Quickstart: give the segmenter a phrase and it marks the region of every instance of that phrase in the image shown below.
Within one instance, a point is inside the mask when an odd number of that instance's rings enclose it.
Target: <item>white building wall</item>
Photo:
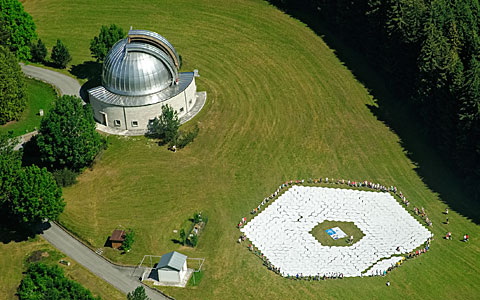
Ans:
[[[105,103],[90,94],[90,104],[92,107],[95,120],[101,124],[105,123],[103,114],[106,114],[107,118],[107,126],[113,128],[123,130],[135,130],[146,131],[149,121],[160,115],[162,110],[162,106],[167,104],[177,111],[179,118],[183,117],[193,106],[196,100],[196,87],[195,80],[194,77],[190,84],[184,91],[173,97],[165,101],[151,105],[132,107],[115,106],[110,104]]]
[[[187,274],[187,262],[185,261],[183,266],[182,267],[182,268],[179,273],[179,278],[181,282]]]
[[[95,120],[101,124],[105,125],[109,127],[121,129],[126,129],[125,118],[124,114],[123,107],[110,105],[103,102],[97,99],[96,97],[90,96],[89,99],[92,107]],[[103,114],[106,114],[107,118],[107,124],[104,124],[104,118]],[[115,126],[115,120],[120,120],[120,126]]]
[[[195,77],[194,77],[191,84],[188,86],[184,92],[185,92],[186,104],[189,112],[194,105],[196,100],[196,88]]]
[[[171,270],[158,270],[159,281],[162,282],[180,282],[180,277],[179,272]]]

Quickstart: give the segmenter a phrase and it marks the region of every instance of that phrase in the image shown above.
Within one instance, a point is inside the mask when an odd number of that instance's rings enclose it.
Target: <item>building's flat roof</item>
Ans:
[[[179,82],[177,85],[173,85],[157,93],[152,94],[143,96],[126,96],[115,94],[109,91],[102,86],[99,86],[88,90],[88,94],[93,96],[105,103],[117,106],[121,106],[132,107],[149,105],[162,102],[171,98],[181,93],[190,85],[193,80],[194,76],[194,72],[183,72],[179,74]]]

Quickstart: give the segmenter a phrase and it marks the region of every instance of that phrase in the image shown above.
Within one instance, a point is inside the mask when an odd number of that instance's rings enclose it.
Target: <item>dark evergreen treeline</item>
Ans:
[[[331,30],[345,38],[351,46],[362,52],[372,63],[388,76],[397,92],[405,92],[422,119],[427,129],[441,151],[455,162],[462,175],[474,182],[480,178],[480,0],[304,0],[302,11],[327,24]],[[275,0],[271,2],[286,8],[298,9],[299,3],[293,0]]]

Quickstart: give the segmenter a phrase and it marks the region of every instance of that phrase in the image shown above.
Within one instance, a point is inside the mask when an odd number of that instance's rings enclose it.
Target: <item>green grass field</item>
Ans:
[[[320,223],[313,228],[310,233],[323,245],[328,246],[349,246],[359,241],[364,235],[362,231],[352,222],[327,221],[323,221],[325,222]],[[348,236],[337,240],[332,239],[326,232],[327,229],[333,228],[334,227],[338,227]],[[349,236],[353,236],[353,242],[348,244]]]
[[[22,115],[19,121],[14,121],[1,126],[0,127],[0,132],[7,132],[12,131],[16,137],[35,130],[35,128],[39,128],[42,117],[39,114],[39,110],[43,109],[45,113],[52,107],[57,95],[54,89],[50,85],[36,80],[26,78],[27,92],[27,106]]]
[[[135,228],[137,240],[129,254],[122,255],[114,251],[106,251],[108,257],[120,263],[137,264],[145,254],[159,255],[175,249],[191,257],[205,257],[204,275],[199,286],[183,288],[166,288],[162,289],[177,299],[406,299],[473,299],[480,294],[480,259],[479,225],[451,210],[449,225],[443,224],[445,204],[436,191],[431,189],[417,173],[419,166],[410,160],[400,138],[371,112],[377,102],[321,38],[305,25],[261,0],[100,1],[86,0],[66,3],[59,0],[24,1],[25,9],[33,16],[39,35],[50,49],[58,37],[66,43],[73,57],[72,65],[83,65],[91,59],[88,48],[90,39],[97,34],[102,24],[116,23],[126,29],[130,27],[153,30],[165,36],[183,56],[183,70],[199,69],[198,88],[208,92],[207,103],[203,110],[187,127],[199,124],[200,134],[193,144],[175,154],[145,138],[110,137],[108,149],[96,165],[79,177],[79,183],[63,190],[67,205],[60,222],[94,247],[102,247],[112,230],[119,225]],[[256,257],[236,241],[241,233],[234,226],[283,181],[320,176],[371,181],[397,185],[414,206],[424,207],[434,224],[435,239],[429,253],[406,263],[385,278],[353,278],[320,282],[289,281],[268,271]],[[173,242],[179,235],[172,232],[197,210],[208,214],[209,222],[195,249],[183,247]],[[441,238],[448,231],[453,231],[454,241],[446,241]],[[458,240],[467,231],[472,238],[469,244]],[[441,169],[442,161],[436,160],[433,165]],[[420,150],[428,154],[431,149],[426,146]],[[391,287],[384,286],[388,279]]]

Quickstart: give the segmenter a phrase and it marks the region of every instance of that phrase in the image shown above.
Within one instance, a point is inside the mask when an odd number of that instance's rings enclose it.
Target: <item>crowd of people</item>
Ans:
[[[430,250],[430,244],[432,240],[432,238],[429,238],[425,243],[423,248],[418,249],[415,251],[409,252],[406,257],[408,259],[410,259],[415,258],[424,253],[425,253]]]
[[[433,227],[433,224],[431,220],[430,220],[425,212],[425,210],[422,206],[421,209],[419,209],[416,207],[414,207],[413,211],[416,215],[421,217],[429,227]],[[448,221],[448,218],[447,219]]]
[[[321,178],[308,179],[306,182],[310,185],[323,184],[346,185],[350,187],[362,188],[367,188],[376,191],[389,192],[398,197],[407,208],[410,203],[402,192],[398,190],[396,186],[387,186],[377,183],[366,181],[356,181],[341,179],[325,178],[319,177]],[[250,243],[248,247],[250,251],[263,260],[265,266],[270,270],[274,272],[290,279],[301,280],[313,280],[343,278],[343,273],[338,273],[326,274],[322,276],[303,276],[303,274],[295,274],[293,275],[281,273],[280,269],[271,264],[265,256]],[[294,180],[286,181],[280,185],[278,187],[274,192],[267,197],[264,198],[258,206],[251,210],[250,214],[255,215],[260,212],[263,207],[276,198],[289,187],[295,185],[304,185],[306,180],[302,179],[303,180]],[[413,212],[424,220],[428,226],[432,227],[433,225],[431,221],[428,217],[423,207],[420,209],[414,206]],[[425,245],[425,247],[410,253],[406,257],[407,260],[418,256],[428,251],[430,247],[430,243],[431,239],[428,239]],[[401,261],[386,270],[384,274],[378,274],[382,276],[385,275],[395,268],[402,264],[405,259],[405,256]],[[239,228],[243,227],[247,222],[247,217],[242,217],[237,226]],[[246,236],[243,234],[238,238],[238,243],[241,243],[246,240]],[[465,235],[464,241],[468,241],[468,235]],[[448,215],[448,208],[446,211]]]
[[[301,273],[299,274],[293,275],[287,274],[286,278],[294,280],[296,280],[317,281],[331,279],[343,279],[344,277],[343,273],[329,273],[321,275],[321,274],[305,276]]]
[[[392,264],[387,269],[383,270],[375,270],[375,272],[370,274],[369,276],[385,276],[391,272],[394,269],[402,265],[406,258],[404,257],[402,257],[402,259]]]
[[[377,270],[372,274],[369,275],[371,276],[385,276],[389,273],[394,269],[400,266],[407,260],[409,260],[417,257],[425,253],[430,250],[430,244],[432,239],[430,237],[425,243],[423,247],[409,253],[402,257],[403,258],[395,263],[394,263],[385,270],[381,271],[382,270]],[[397,247],[397,251],[399,250]]]

